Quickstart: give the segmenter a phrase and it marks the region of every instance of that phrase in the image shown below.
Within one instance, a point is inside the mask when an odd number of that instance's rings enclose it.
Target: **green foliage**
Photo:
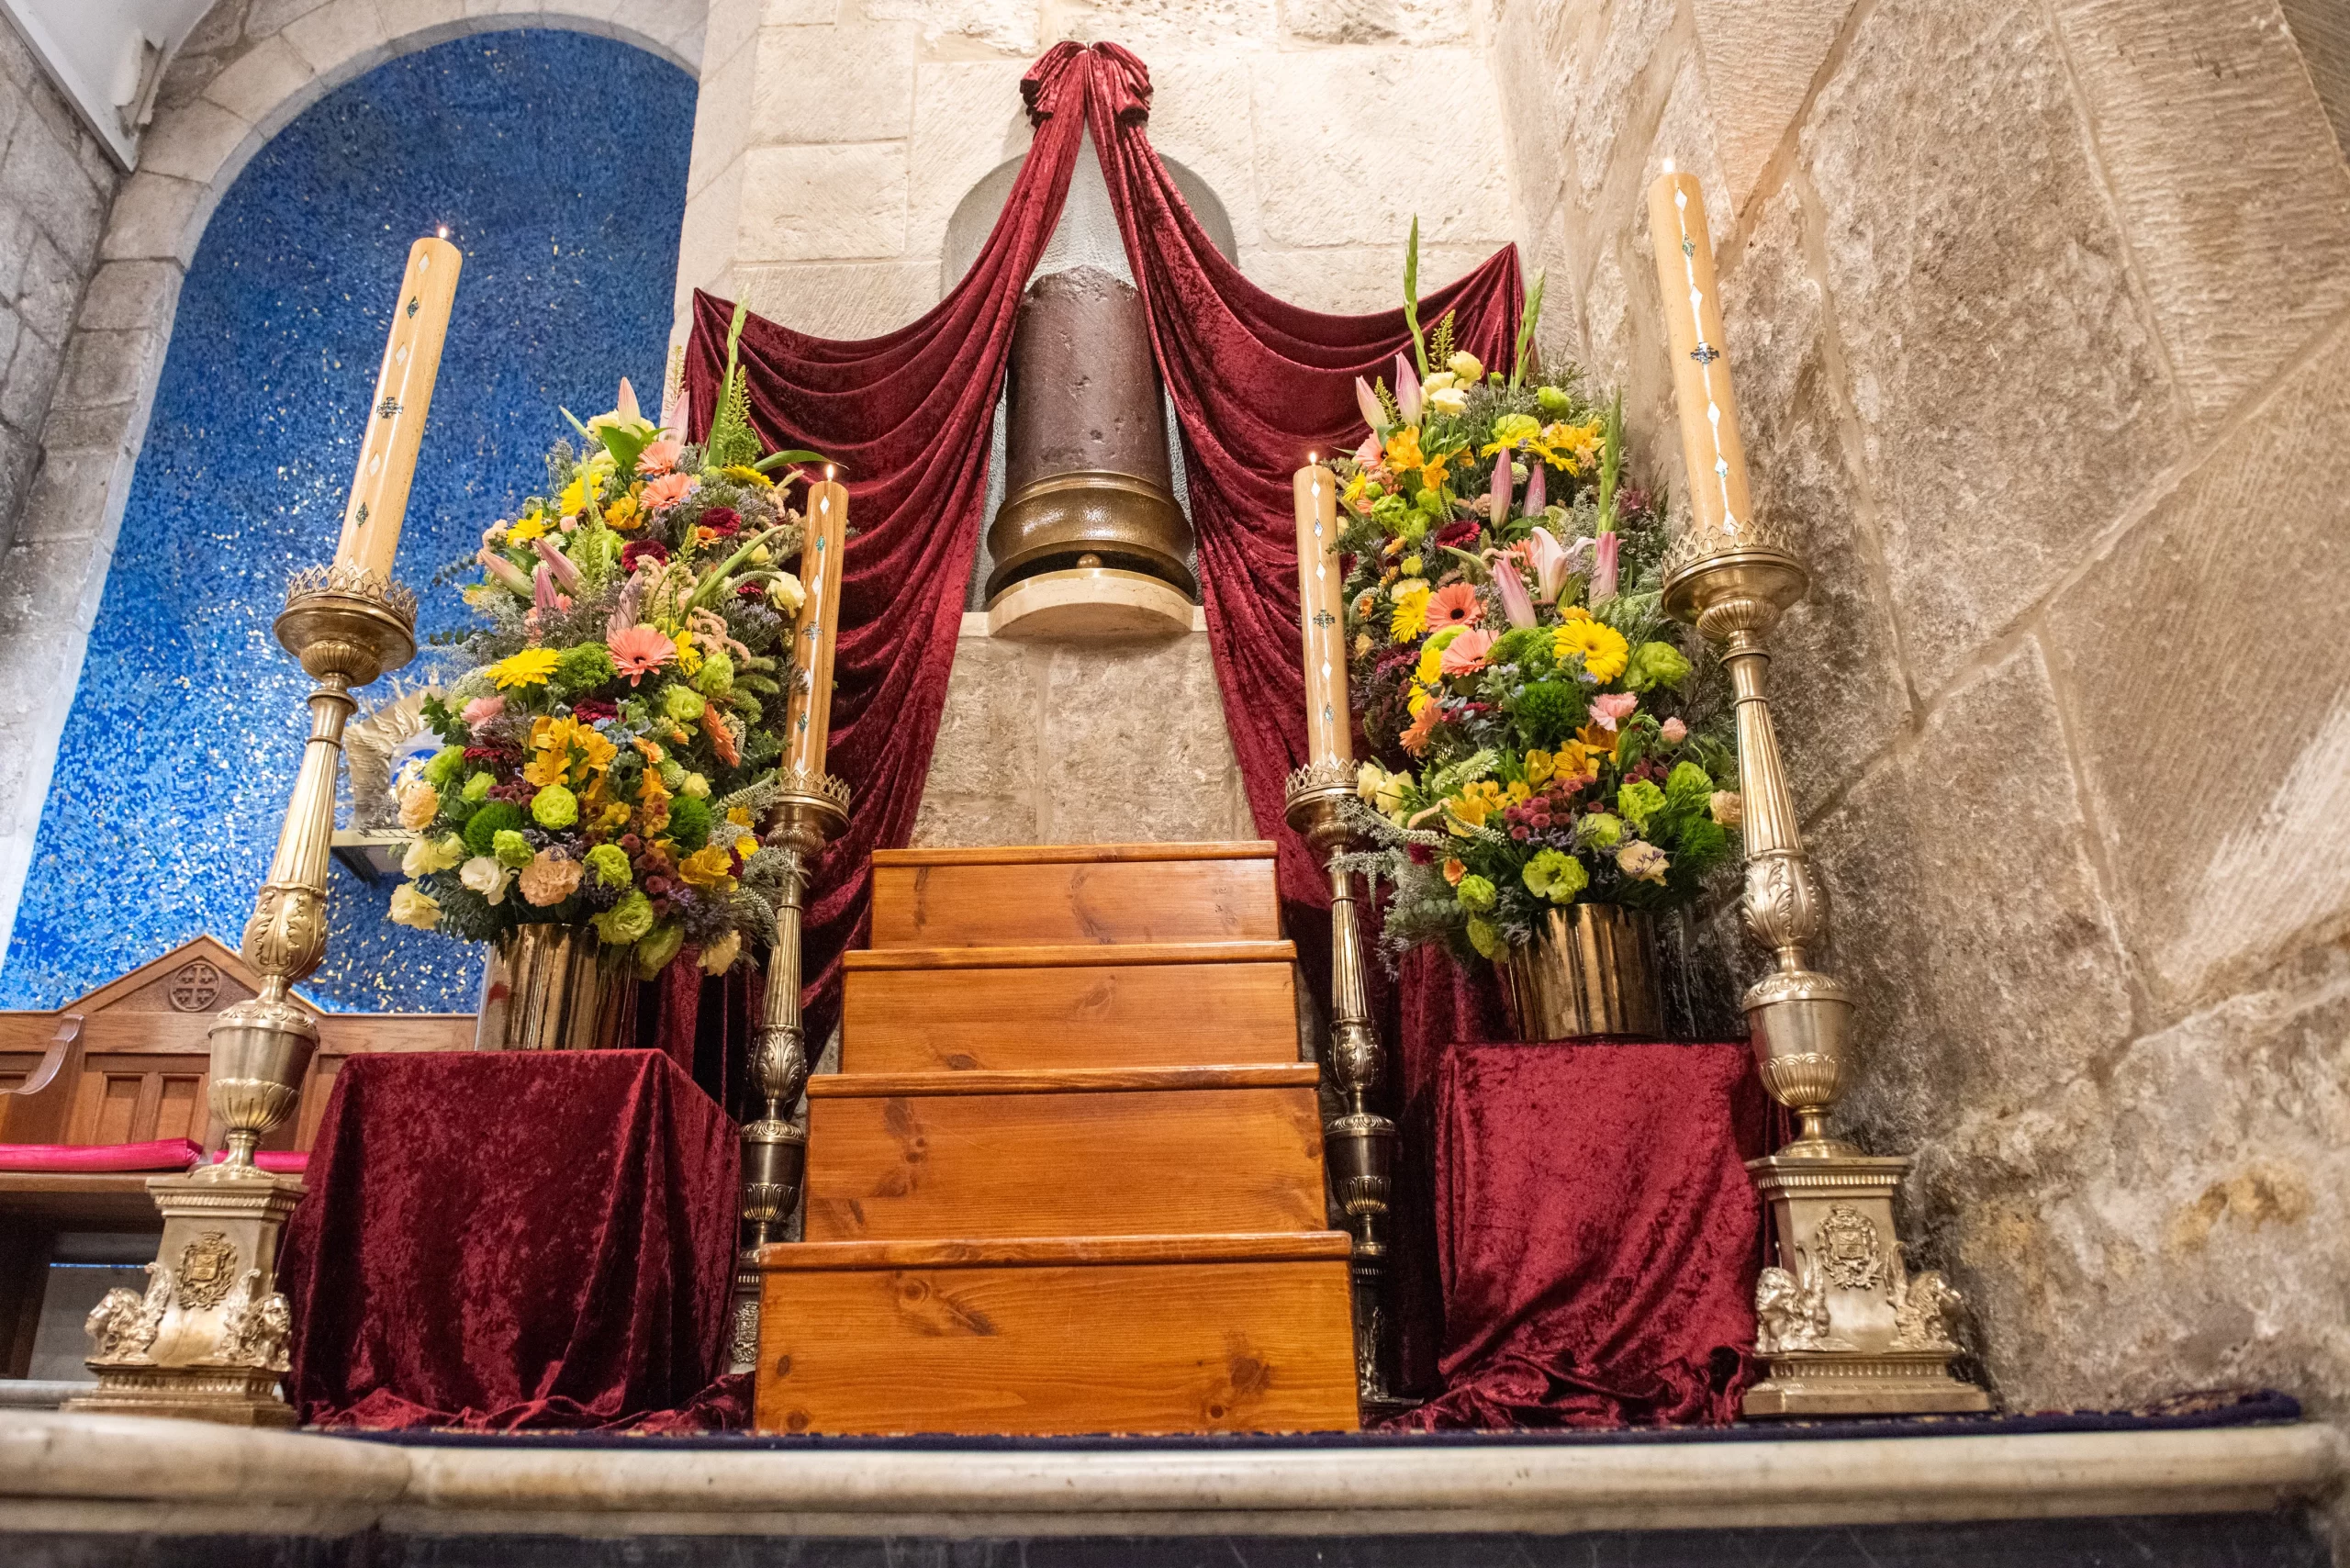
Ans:
[[[499,801],[484,802],[466,823],[463,835],[467,847],[476,857],[492,854],[497,835],[501,833],[520,830],[524,826],[525,819],[520,810],[510,802]]]
[[[714,817],[706,801],[682,794],[670,802],[667,834],[681,851],[689,853],[702,847],[708,841]]]
[[[1678,648],[1668,643],[1652,640],[1639,644],[1632,649],[1623,683],[1628,690],[1643,693],[1659,687],[1676,687],[1691,674],[1693,666]]]
[[[588,696],[618,678],[618,672],[608,648],[600,641],[578,644],[561,651],[552,683],[557,695],[569,699]]]
[[[1516,699],[1515,718],[1532,744],[1546,748],[1554,747],[1579,729],[1588,711],[1588,701],[1564,682],[1540,680],[1524,689]]]
[[[1667,798],[1663,790],[1645,780],[1636,780],[1626,784],[1618,791],[1616,802],[1617,812],[1637,833],[1645,833],[1650,819],[1664,809]]]
[[[739,341],[747,315],[747,306],[738,303],[731,323],[727,340],[727,365],[705,450],[705,464],[713,468],[753,464],[761,456],[761,442],[751,426],[747,398],[747,381],[738,364]]]

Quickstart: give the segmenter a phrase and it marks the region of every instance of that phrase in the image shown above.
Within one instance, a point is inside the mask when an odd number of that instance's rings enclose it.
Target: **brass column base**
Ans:
[[[1757,1285],[1758,1353],[1771,1370],[1768,1379],[1747,1392],[1741,1412],[1749,1418],[1982,1413],[1992,1408],[1986,1391],[1952,1376],[1949,1363],[1961,1352],[1949,1326],[1961,1300],[1937,1271],[1908,1272],[1895,1220],[1893,1197],[1909,1164],[1904,1158],[1863,1156],[1844,1146],[1830,1146],[1832,1152],[1806,1156],[1774,1155],[1747,1162],[1770,1212],[1779,1263],[1762,1270]]]
[[[84,1364],[100,1378],[97,1389],[66,1403],[69,1411],[192,1418],[248,1427],[293,1428],[297,1416],[278,1393],[279,1377],[288,1370],[289,1306],[276,1289],[277,1250],[285,1224],[307,1190],[298,1179],[268,1175],[247,1167],[215,1165],[194,1174],[154,1178],[146,1184],[166,1221],[146,1292],[115,1289],[90,1313],[86,1327],[94,1349]]]

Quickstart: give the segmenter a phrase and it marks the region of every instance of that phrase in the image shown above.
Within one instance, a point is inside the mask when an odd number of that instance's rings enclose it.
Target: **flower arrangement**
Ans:
[[[547,490],[486,531],[464,598],[484,622],[454,644],[465,672],[422,711],[442,745],[397,791],[399,825],[414,834],[390,907],[397,923],[486,941],[527,923],[591,927],[606,952],[650,980],[694,944],[704,969],[722,973],[739,957],[744,937],[771,937],[774,913],[765,894],[782,856],[762,853],[753,830],[780,754],[789,631],[805,593],[788,566],[801,549],[803,518],[788,504],[790,464],[821,460],[813,452],[760,452],[730,339],[728,375],[710,439],[698,446],[644,419],[625,380],[614,409],[575,426],[584,447],[559,441],[547,456]]]
[[[1393,384],[1356,382],[1368,438],[1340,465],[1351,693],[1376,760],[1360,768],[1360,820],[1376,845],[1357,868],[1395,881],[1385,934],[1392,950],[1438,939],[1492,959],[1531,939],[1544,912],[1582,901],[1654,910],[1694,899],[1707,873],[1732,857],[1740,805],[1719,667],[1703,647],[1685,645],[1661,610],[1661,564],[1667,540],[1659,497],[1625,483],[1620,394],[1603,408],[1583,395],[1578,373],[1541,374],[1528,353],[1540,306],[1541,277],[1530,288],[1507,376],[1454,348],[1449,315],[1425,333],[1417,318],[1416,224],[1404,275],[1413,357],[1396,356]]]

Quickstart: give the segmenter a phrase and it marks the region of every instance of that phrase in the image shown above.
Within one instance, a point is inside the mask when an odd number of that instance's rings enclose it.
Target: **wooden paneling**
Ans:
[[[1351,1355],[1337,1352],[1351,1335],[1348,1263],[1335,1257],[1325,1260],[776,1270],[766,1275],[755,1424],[763,1430],[871,1434],[1351,1430],[1358,1423]]]
[[[890,864],[877,854],[873,875],[872,946],[881,948],[1270,940],[1280,937],[1273,862],[1268,848],[1264,857],[1054,859],[1031,862]]]
[[[1171,1232],[1311,1230],[1325,1223],[1319,1122],[1312,1087],[1161,1090],[1122,1092],[811,1098],[805,1232],[809,1240],[911,1239],[957,1235],[1011,1238],[1118,1236]]]
[[[1298,1053],[1293,971],[1286,952],[1274,961],[1059,965],[1049,967],[849,969],[845,980],[841,1068],[847,1072],[1023,1068],[1296,1060]],[[1082,951],[1118,954],[1126,947],[1096,948]]]
[[[816,1099],[890,1096],[946,1096],[1087,1093],[1124,1090],[1315,1087],[1319,1083],[1319,1067],[1311,1063],[1275,1063],[1163,1067],[1088,1067],[1024,1070],[984,1070],[822,1075],[809,1080],[808,1094]]]
[[[207,1130],[205,1094],[209,1058],[200,1054],[151,1054],[91,1050],[84,1055],[63,1142],[75,1145],[133,1143],[177,1137],[203,1142]]]

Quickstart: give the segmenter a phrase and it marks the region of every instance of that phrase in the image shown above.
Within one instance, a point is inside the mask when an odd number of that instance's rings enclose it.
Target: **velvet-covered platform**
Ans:
[[[1190,1441],[968,1442],[437,1437],[421,1443],[245,1431],[155,1420],[0,1413],[0,1556],[13,1563],[274,1564],[500,1563],[960,1564],[1416,1564],[1966,1563],[2320,1564],[2326,1561],[2301,1512],[2338,1489],[2345,1469],[2344,1438],[2320,1423],[1894,1437],[1777,1437],[1751,1428],[1701,1441],[1464,1434]]]

